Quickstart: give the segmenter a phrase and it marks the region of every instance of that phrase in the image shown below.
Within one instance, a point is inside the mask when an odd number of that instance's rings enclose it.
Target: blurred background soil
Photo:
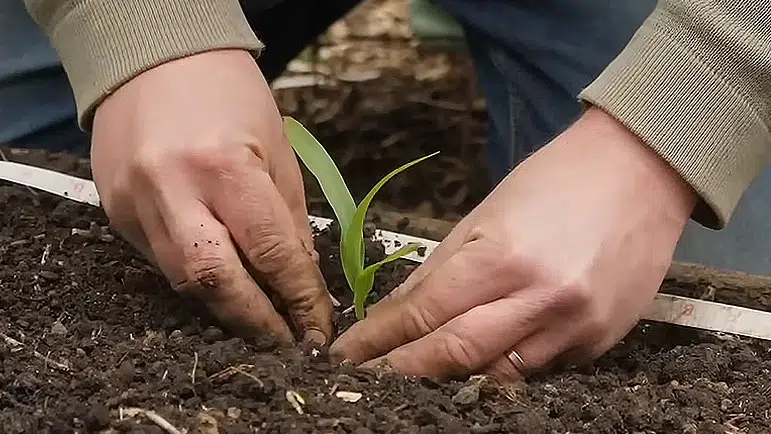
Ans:
[[[382,176],[400,165],[425,154],[440,151],[439,155],[412,168],[389,181],[376,197],[372,215],[386,219],[381,224],[390,228],[400,223],[388,218],[394,210],[407,215],[413,230],[407,232],[430,235],[434,226],[444,224],[433,219],[456,221],[482,200],[492,187],[487,174],[485,145],[487,117],[483,98],[478,86],[471,61],[463,46],[440,50],[435,44],[418,41],[410,26],[408,0],[374,0],[365,2],[338,22],[311,47],[290,64],[284,75],[274,83],[276,99],[283,114],[293,116],[304,124],[329,150],[358,202]],[[333,217],[315,181],[306,171],[306,183],[311,213]],[[401,227],[407,221],[399,216]]]

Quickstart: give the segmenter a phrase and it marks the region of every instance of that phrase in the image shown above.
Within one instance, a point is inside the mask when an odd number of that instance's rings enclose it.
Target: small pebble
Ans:
[[[210,326],[203,332],[201,336],[206,342],[211,343],[224,339],[224,334],[222,330],[216,327]]]
[[[227,416],[232,419],[237,419],[241,416],[242,412],[242,410],[238,408],[234,407],[229,407],[227,410]]]
[[[178,329],[174,329],[169,336],[169,339],[179,339],[183,337],[184,336],[182,331]]]
[[[57,321],[55,322],[54,322],[51,328],[51,334],[59,336],[63,336],[67,334],[68,330],[67,329],[61,322]]]
[[[723,399],[720,404],[720,407],[721,411],[726,412],[728,412],[731,408],[733,404],[731,400],[727,399]]]
[[[476,403],[479,399],[480,388],[478,383],[474,383],[467,385],[463,386],[452,398],[452,403],[458,405],[467,405],[471,404]]]
[[[204,412],[199,412],[196,418],[197,426],[196,432],[202,434],[219,434],[218,424],[217,420],[212,416]]]

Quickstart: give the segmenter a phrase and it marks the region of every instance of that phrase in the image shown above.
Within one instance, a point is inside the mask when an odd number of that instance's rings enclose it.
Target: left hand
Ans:
[[[670,264],[675,246],[696,202],[696,195],[674,170],[626,128],[599,109],[590,109],[577,123],[514,170],[473,212],[457,225],[435,252],[390,296],[368,310],[367,318],[352,327],[332,345],[331,354],[371,368],[385,359],[401,373],[445,378],[485,372],[504,380],[516,380],[531,371],[546,368],[556,361],[576,363],[597,358],[617,343],[636,324],[658,290]],[[507,357],[514,349],[526,366],[516,366],[516,357]]]

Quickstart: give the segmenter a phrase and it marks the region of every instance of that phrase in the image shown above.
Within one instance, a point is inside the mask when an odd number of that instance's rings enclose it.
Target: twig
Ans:
[[[264,383],[257,377],[250,373],[243,370],[238,367],[233,367],[234,372],[238,373],[247,377],[255,381],[260,387],[264,388]]]
[[[174,426],[161,416],[153,411],[140,408],[133,407],[131,408],[122,409],[121,413],[124,413],[131,417],[137,414],[141,414],[145,415],[148,419],[170,434],[182,434],[182,432]]]
[[[40,262],[41,265],[45,265],[50,254],[51,250],[51,245],[50,243],[45,246]]]
[[[193,384],[195,384],[195,375],[199,360],[197,352],[194,352],[194,362],[191,374],[190,373],[192,385]]]
[[[248,372],[244,369],[250,369],[254,367],[254,365],[241,364],[236,366],[230,366],[208,377],[211,381],[218,380],[224,380],[236,374],[240,374],[245,376],[255,381],[259,386],[264,388],[264,384],[259,378]]]
[[[398,406],[393,409],[393,412],[396,413],[405,409],[411,404],[408,403],[404,403]]]
[[[65,372],[69,372],[70,368],[66,365],[55,361],[35,350],[32,351],[33,356],[44,362],[44,364],[47,368],[50,364],[50,366]],[[12,347],[25,348],[25,345],[21,342],[10,337],[3,333],[0,333],[0,336],[6,344]]]

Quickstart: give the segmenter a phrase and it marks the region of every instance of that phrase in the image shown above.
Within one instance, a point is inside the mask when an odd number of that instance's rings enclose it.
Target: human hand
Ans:
[[[531,371],[546,368],[557,362],[578,363],[595,359],[616,344],[634,326],[655,295],[669,267],[676,244],[695,204],[696,196],[678,174],[630,132],[604,112],[593,108],[569,129],[514,170],[473,212],[463,219],[420,267],[391,295],[369,310],[367,318],[352,327],[332,345],[331,354],[372,368],[384,361],[404,374],[451,378],[476,373],[489,373],[503,380],[515,380]],[[512,354],[513,349],[522,359],[524,366]]]
[[[293,341],[291,323],[303,338],[322,345],[331,339],[331,301],[315,259],[299,165],[283,132],[283,123],[268,85],[248,51],[226,50],[209,52],[169,62],[141,74],[118,89],[101,104],[95,114],[92,144],[92,172],[105,210],[112,224],[126,239],[157,263],[178,292],[199,298],[223,322],[245,336],[267,331],[284,341]],[[287,308],[291,322],[285,321],[271,301],[276,296]]]

